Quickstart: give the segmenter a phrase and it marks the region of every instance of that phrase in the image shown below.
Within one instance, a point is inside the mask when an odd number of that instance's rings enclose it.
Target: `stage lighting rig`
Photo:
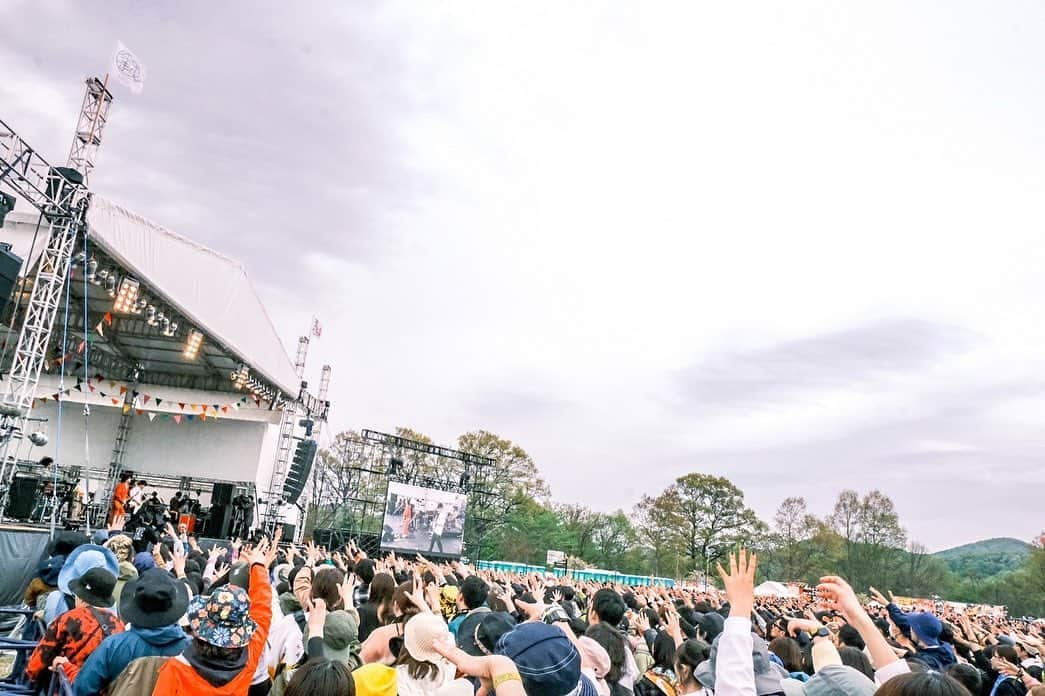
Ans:
[[[119,285],[113,307],[115,312],[123,314],[128,314],[133,312],[137,304],[140,283],[136,280],[128,277],[122,279]]]
[[[250,375],[249,367],[245,364],[240,364],[237,371],[230,374],[231,379],[234,383],[234,389],[241,390],[245,388],[248,382]]]
[[[85,275],[87,281],[93,284],[97,284],[98,260],[92,256],[86,263],[86,271]]]
[[[183,353],[183,357],[188,360],[195,360],[198,354],[203,341],[203,334],[198,330],[194,329],[189,332]]]

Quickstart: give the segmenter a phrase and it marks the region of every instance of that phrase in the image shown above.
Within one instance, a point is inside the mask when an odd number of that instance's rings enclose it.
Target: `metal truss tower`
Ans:
[[[284,485],[288,469],[301,394],[294,396],[284,395],[276,455],[269,486],[265,528],[269,534],[273,535],[280,516],[279,509],[282,502]],[[299,380],[303,377],[309,345],[309,338],[303,335],[299,340],[295,363],[295,370]],[[304,393],[304,383],[302,383],[300,392]]]
[[[45,360],[47,349],[67,278],[73,250],[78,235],[84,225],[90,195],[74,173],[54,168],[34,150],[5,123],[0,120],[0,182],[7,184],[24,199],[40,211],[49,224],[47,243],[39,259],[30,297],[1,403],[15,421],[4,443],[3,457],[0,461],[0,482],[5,488],[0,504],[6,503],[7,493],[16,458],[8,455],[14,432],[23,433]]]
[[[0,459],[0,510],[5,509],[17,458],[9,452],[15,433],[23,433],[37,387],[67,278],[75,245],[80,233],[86,233],[86,214],[90,199],[85,183],[87,175],[93,166],[113,97],[104,83],[92,77],[86,81],[85,95],[69,159],[69,167],[62,169],[53,167],[4,122],[0,121],[0,183],[6,183],[20,196],[40,211],[49,224],[47,243],[41,254],[10,371],[0,403],[9,414],[10,426],[3,443],[3,455]]]
[[[107,90],[108,74],[103,81],[95,77],[87,78],[85,93],[68,160],[68,166],[80,172],[86,185],[95,165],[95,158],[102,139],[102,134],[108,118],[108,112],[113,99],[112,94]]]

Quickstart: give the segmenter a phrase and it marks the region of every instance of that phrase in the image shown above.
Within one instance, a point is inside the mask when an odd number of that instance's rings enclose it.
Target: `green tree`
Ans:
[[[802,497],[788,497],[782,502],[773,518],[772,532],[769,536],[770,554],[768,567],[775,579],[787,581],[803,581],[807,579],[816,562],[819,550],[813,542],[821,530],[821,524],[813,515],[808,512],[806,500]]]
[[[675,506],[671,504],[672,500],[663,496],[654,497],[645,494],[635,508],[633,514],[636,521],[637,541],[646,552],[648,567],[645,571],[655,576],[674,575],[676,570],[676,563],[681,553],[681,549],[679,533],[682,525],[681,517]]]
[[[843,553],[839,564],[844,576],[857,587],[864,587],[870,584],[890,585],[895,578],[903,559],[902,555],[906,544],[906,535],[892,500],[878,490],[872,490],[862,498],[854,490],[845,490],[840,493],[829,522],[843,542]]]
[[[495,464],[491,466],[478,468],[474,475],[475,493],[470,496],[468,505],[466,539],[469,554],[473,559],[489,557],[491,547],[487,538],[495,531],[506,524],[510,515],[522,506],[547,501],[550,491],[545,481],[539,476],[535,463],[522,447],[489,431],[480,430],[462,434],[458,439],[458,450],[491,458]]]
[[[676,539],[685,559],[685,570],[704,570],[723,558],[731,546],[752,541],[762,530],[764,526],[744,503],[744,493],[726,478],[698,473],[692,473],[680,477],[659,496],[656,504],[667,510],[675,510],[677,526],[670,532]]]

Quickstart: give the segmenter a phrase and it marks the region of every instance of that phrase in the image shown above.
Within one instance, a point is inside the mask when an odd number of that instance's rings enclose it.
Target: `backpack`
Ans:
[[[171,657],[165,656],[148,656],[137,658],[131,662],[108,688],[107,696],[152,696],[161,669]]]

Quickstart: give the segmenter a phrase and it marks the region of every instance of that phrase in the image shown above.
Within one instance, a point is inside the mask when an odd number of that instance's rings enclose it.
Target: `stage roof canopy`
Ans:
[[[84,282],[88,264],[84,258],[76,260],[70,283],[69,334],[63,346],[64,307],[60,308],[52,338],[57,356],[67,355],[79,361],[87,337],[91,372],[139,372],[143,382],[197,389],[234,391],[233,373],[246,364],[258,391],[269,389],[296,398],[301,385],[292,362],[242,264],[95,195],[87,216],[90,233],[87,258],[98,261],[94,282]],[[111,280],[109,287],[96,276],[107,274],[139,281],[138,296],[179,326],[169,335],[147,321],[147,312],[115,312]],[[30,259],[26,235],[37,222],[37,216],[11,213],[0,240],[7,239],[27,261],[21,272],[34,276],[40,246],[46,242],[46,222]],[[196,329],[204,335],[197,358],[191,359],[183,355],[189,331]],[[27,283],[20,300],[23,311],[32,283]]]

